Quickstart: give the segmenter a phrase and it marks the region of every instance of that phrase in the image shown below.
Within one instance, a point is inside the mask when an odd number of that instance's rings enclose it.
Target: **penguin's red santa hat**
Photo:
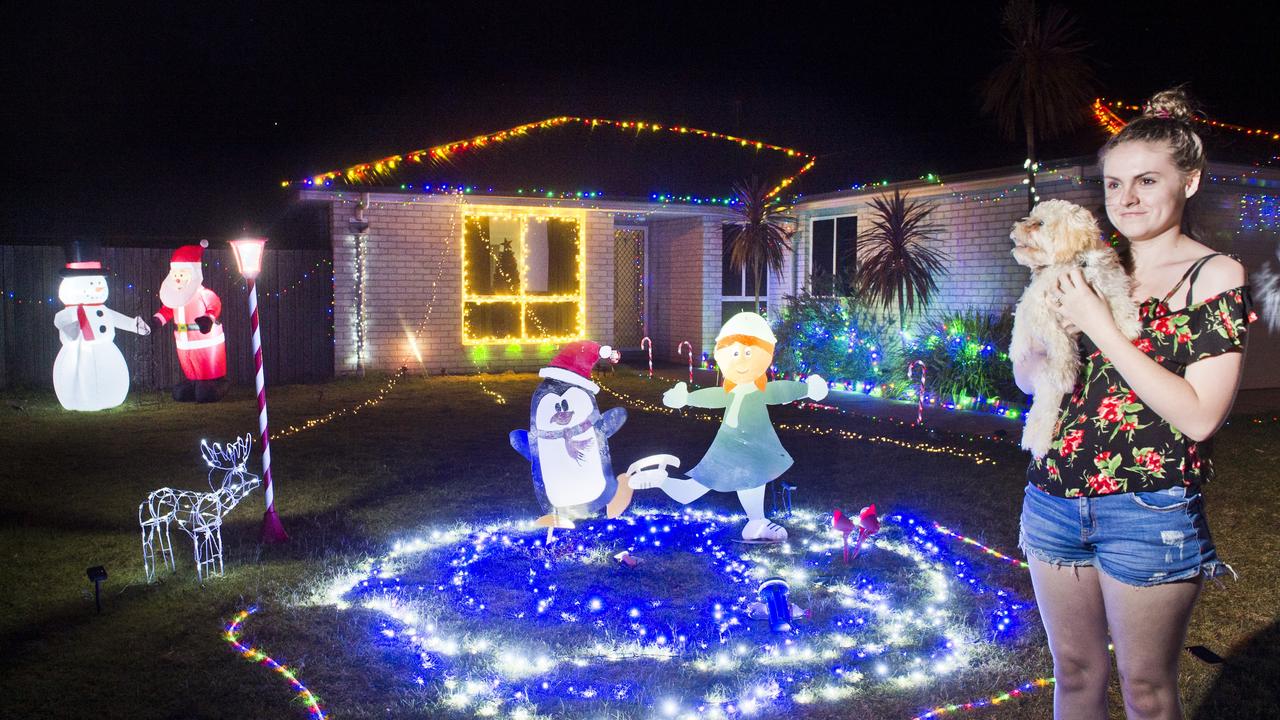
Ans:
[[[548,366],[539,371],[539,376],[564,382],[586,389],[594,395],[598,393],[600,387],[590,380],[594,364],[604,358],[616,363],[619,355],[610,347],[590,341],[575,341],[562,347],[556,357],[552,359]]]

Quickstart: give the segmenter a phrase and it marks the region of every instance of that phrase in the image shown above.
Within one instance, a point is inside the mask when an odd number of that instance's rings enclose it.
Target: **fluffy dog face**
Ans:
[[[1102,247],[1101,232],[1093,215],[1082,207],[1063,200],[1048,200],[1037,205],[1029,216],[1014,223],[1010,236],[1014,243],[1012,253],[1016,262],[1033,270],[1037,270],[1051,265],[1069,262],[1081,252]]]

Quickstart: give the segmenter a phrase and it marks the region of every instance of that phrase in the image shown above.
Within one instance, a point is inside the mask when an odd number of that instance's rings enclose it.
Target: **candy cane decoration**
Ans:
[[[263,358],[260,336],[256,286],[254,278],[246,278],[251,318],[252,340],[256,369],[255,381],[259,414],[259,422],[263,459],[263,485],[267,508],[264,514],[261,538],[263,543],[281,543],[289,539],[279,519],[274,506],[274,490],[270,466],[269,434]]]
[[[916,360],[909,365],[907,373],[907,380],[910,384],[913,371],[918,365],[920,369],[920,379],[918,385],[918,411],[916,424],[921,426],[923,422],[922,415],[924,401],[927,367],[923,361]]]
[[[648,353],[648,373],[650,380],[653,376],[652,340],[647,335],[641,339],[641,349],[647,349]]]
[[[693,347],[689,341],[682,341],[677,349],[677,355],[679,355],[682,349],[687,348],[689,375],[689,383],[693,385]]]

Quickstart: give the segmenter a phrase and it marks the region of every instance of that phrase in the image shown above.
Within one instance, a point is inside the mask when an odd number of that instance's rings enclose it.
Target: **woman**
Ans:
[[[1142,114],[1111,139],[1100,152],[1107,216],[1129,241],[1133,259],[1134,293],[1144,324],[1142,336],[1131,342],[1118,331],[1106,304],[1075,270],[1062,276],[1051,298],[1064,325],[1079,328],[1085,358],[1076,390],[1062,408],[1049,455],[1029,466],[1020,542],[1028,556],[1036,596],[1055,663],[1055,717],[1061,720],[1107,718],[1108,632],[1114,648],[1129,719],[1182,718],[1177,685],[1179,655],[1191,613],[1205,578],[1233,571],[1218,559],[1203,512],[1199,487],[1212,476],[1206,443],[1229,414],[1240,379],[1247,322],[1253,320],[1245,272],[1240,263],[1201,244],[1184,231],[1185,206],[1199,188],[1206,166],[1202,143],[1192,126],[1188,101],[1179,89],[1156,94]],[[1013,367],[1019,386],[1027,390],[1043,355],[1039,354]]]

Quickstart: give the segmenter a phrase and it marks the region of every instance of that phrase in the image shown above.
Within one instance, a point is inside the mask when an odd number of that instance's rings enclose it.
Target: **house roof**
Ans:
[[[755,176],[779,193],[816,163],[813,154],[760,141],[680,125],[563,116],[535,122],[484,135],[407,152],[282,183],[286,187],[359,191],[398,190],[417,193],[467,191],[536,197],[612,198],[728,205],[733,183]]]

